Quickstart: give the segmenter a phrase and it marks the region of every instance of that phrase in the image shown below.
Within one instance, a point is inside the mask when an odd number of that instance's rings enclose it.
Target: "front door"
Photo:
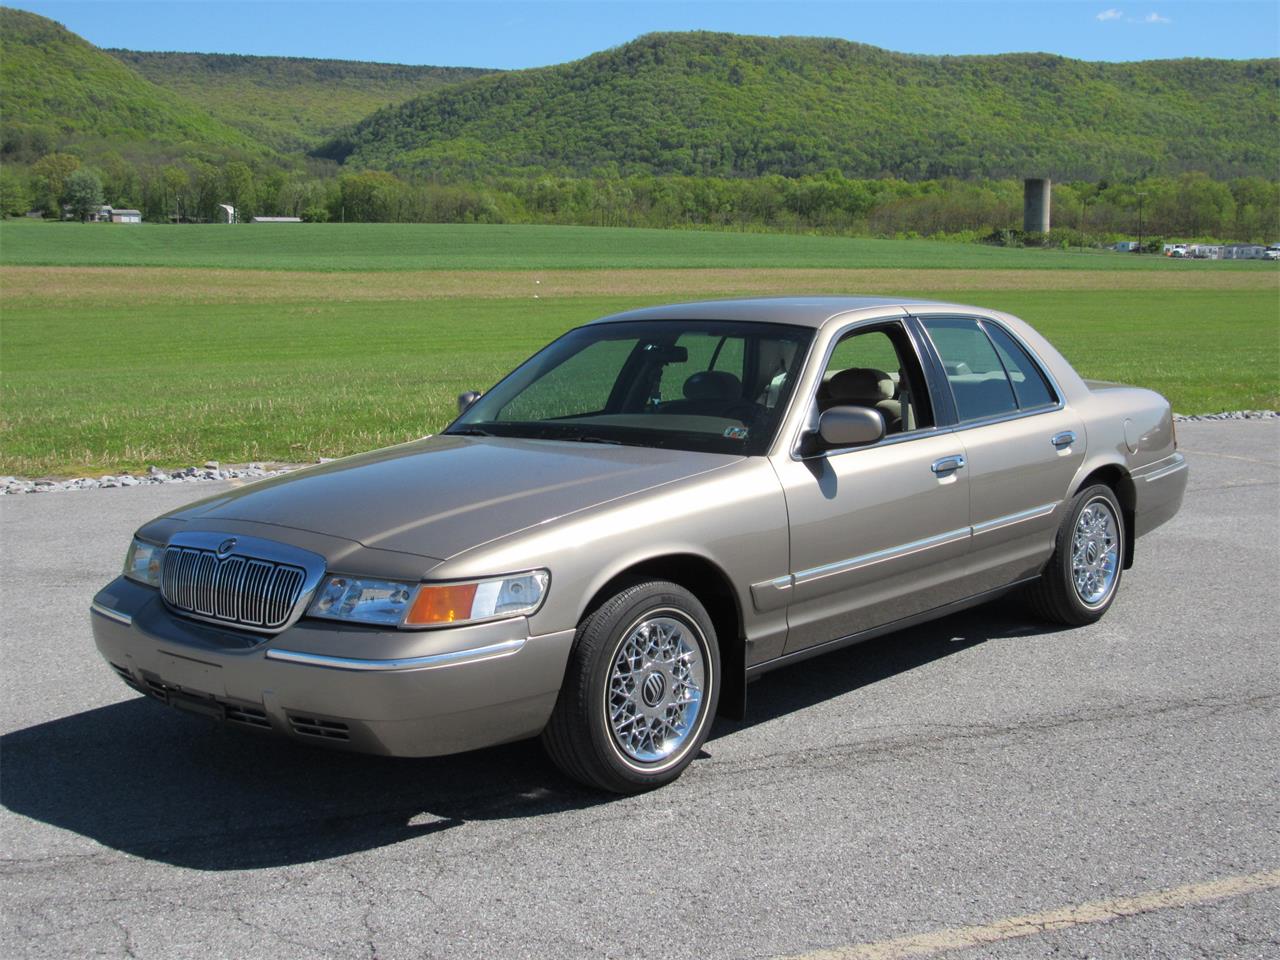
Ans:
[[[818,411],[833,406],[863,406],[879,410],[886,421],[887,435],[876,445],[776,459],[775,466],[785,492],[791,532],[791,567],[788,587],[788,653],[852,635],[959,599],[962,594],[962,563],[969,546],[969,482],[962,443],[955,433],[937,431],[918,357],[902,322],[894,321],[856,328],[837,342],[813,402]]]

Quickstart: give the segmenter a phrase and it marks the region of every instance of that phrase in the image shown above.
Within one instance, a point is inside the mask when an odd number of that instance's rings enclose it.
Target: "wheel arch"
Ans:
[[[1129,569],[1134,564],[1136,500],[1136,487],[1127,469],[1119,463],[1107,463],[1094,468],[1077,484],[1072,493],[1073,497],[1085,489],[1096,484],[1102,484],[1111,488],[1121,506],[1124,529],[1124,558],[1123,569]]]
[[[612,574],[593,593],[580,613],[581,619],[630,584],[648,580],[667,580],[682,586],[696,597],[706,609],[715,629],[721,662],[721,687],[717,714],[741,720],[745,713],[746,683],[744,620],[741,599],[724,569],[707,557],[693,553],[666,553],[630,563]]]

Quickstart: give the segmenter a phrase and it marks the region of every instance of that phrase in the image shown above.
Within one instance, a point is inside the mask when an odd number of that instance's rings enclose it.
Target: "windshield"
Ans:
[[[479,399],[444,432],[621,444],[753,455],[767,451],[797,379],[813,330],[782,325],[712,321],[639,321],[595,324],[570,331],[530,359]]]

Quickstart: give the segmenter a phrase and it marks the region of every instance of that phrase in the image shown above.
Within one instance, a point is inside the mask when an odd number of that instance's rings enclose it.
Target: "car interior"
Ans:
[[[968,318],[940,318],[926,321],[925,325],[938,352],[962,421],[985,419],[1052,404],[1057,400],[1043,375],[1021,346],[997,325],[978,322]]]
[[[817,392],[816,402],[820,412],[839,406],[862,407],[877,411],[884,421],[886,436],[933,426],[933,417],[927,392],[923,387],[923,375],[904,328],[898,323],[870,328],[860,328],[841,339],[833,350]]]

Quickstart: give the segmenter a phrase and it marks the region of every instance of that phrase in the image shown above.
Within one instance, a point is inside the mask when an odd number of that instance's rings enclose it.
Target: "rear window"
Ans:
[[[992,322],[984,325],[1011,380],[1020,408],[1026,409],[1055,404],[1056,399],[1045,377],[1039,367],[1028,354],[1005,330]]]
[[[1005,368],[990,339],[974,319],[948,319],[924,320],[925,326],[939,354],[961,421],[980,420],[1018,411],[1018,403]]]

